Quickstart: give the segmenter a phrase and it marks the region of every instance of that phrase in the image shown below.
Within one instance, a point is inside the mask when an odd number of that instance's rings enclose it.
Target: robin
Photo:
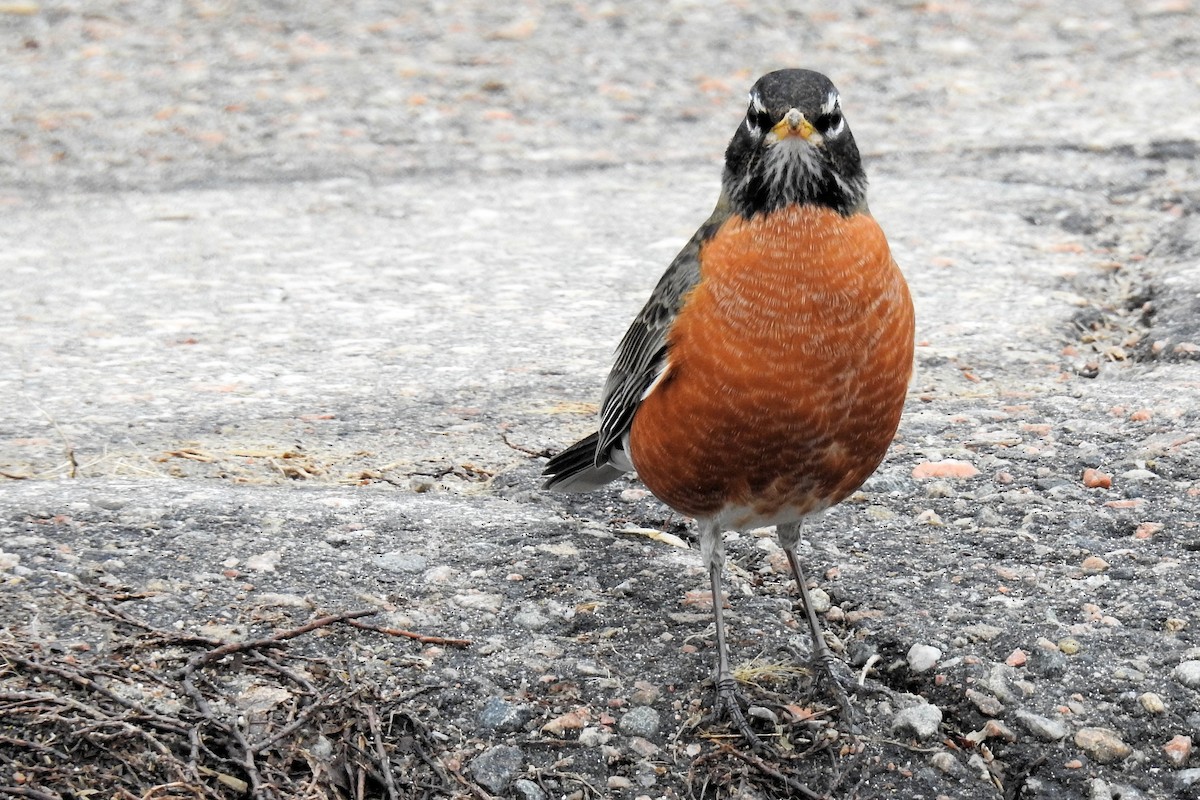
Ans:
[[[914,349],[914,312],[908,288],[866,200],[867,179],[836,88],[824,74],[790,68],[765,74],[751,88],[748,109],[726,150],[721,193],[713,212],[673,261],[621,341],[603,391],[597,431],[549,460],[545,488],[573,493],[595,489],[632,470],[662,502],[697,522],[702,557],[709,571],[717,645],[716,706],[753,744],[757,741],[744,719],[730,667],[722,610],[723,531],[774,526],[796,581],[813,641],[813,658],[832,678],[834,662],[815,615],[798,556],[802,522],[845,499],[879,466],[897,430],[911,374]],[[846,717],[852,714],[844,691],[834,679],[833,688]]]

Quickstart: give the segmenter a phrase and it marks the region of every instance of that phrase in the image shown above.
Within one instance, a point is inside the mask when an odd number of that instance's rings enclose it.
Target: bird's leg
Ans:
[[[712,604],[718,651],[718,658],[715,676],[716,695],[715,717],[726,716],[738,731],[755,750],[761,747],[761,742],[746,720],[739,703],[740,694],[731,671],[723,618],[722,575],[724,560],[724,549],[722,531],[715,521],[701,521],[700,526],[701,555],[709,570]]]
[[[810,631],[812,642],[812,660],[828,680],[830,688],[841,710],[842,718],[853,727],[854,721],[854,713],[848,697],[847,690],[834,668],[839,665],[825,641],[823,633],[812,604],[797,553],[800,539],[801,523],[797,522],[777,526],[777,535],[784,549],[798,587]]]

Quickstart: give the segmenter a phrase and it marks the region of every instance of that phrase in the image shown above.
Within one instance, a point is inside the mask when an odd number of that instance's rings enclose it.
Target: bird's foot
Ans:
[[[788,649],[796,660],[810,664],[813,674],[813,691],[823,691],[832,697],[839,709],[841,719],[853,733],[858,731],[857,716],[850,699],[850,694],[856,692],[859,687],[849,667],[834,656],[827,647],[820,648],[816,653],[807,658],[789,645]]]
[[[716,722],[723,719],[728,721],[752,749],[759,750],[763,748],[763,743],[750,726],[742,709],[743,703],[750,705],[748,701],[739,689],[735,680],[731,675],[718,680],[716,684],[716,700],[709,720]]]

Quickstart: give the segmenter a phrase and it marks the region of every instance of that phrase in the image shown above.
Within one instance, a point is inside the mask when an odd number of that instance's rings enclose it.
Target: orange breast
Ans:
[[[748,220],[733,216],[701,250],[701,280],[690,294],[669,335],[669,365],[665,376],[639,406],[630,433],[630,455],[641,479],[664,502],[690,517],[721,517],[726,527],[746,527],[792,520],[845,499],[877,468],[895,434],[909,381],[913,354],[913,310],[907,287],[876,221],[864,213],[847,218],[822,207],[794,207]]]

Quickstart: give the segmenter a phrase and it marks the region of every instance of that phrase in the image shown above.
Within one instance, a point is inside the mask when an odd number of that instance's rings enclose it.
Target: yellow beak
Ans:
[[[808,122],[804,116],[798,109],[792,108],[771,130],[779,141],[790,136],[798,136],[807,142],[813,135],[815,130],[812,124]]]

